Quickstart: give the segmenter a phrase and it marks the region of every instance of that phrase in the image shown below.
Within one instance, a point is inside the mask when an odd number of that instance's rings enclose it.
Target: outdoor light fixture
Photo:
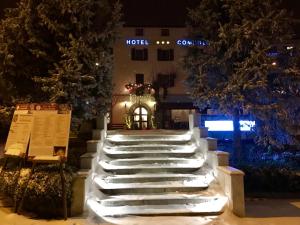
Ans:
[[[99,66],[99,63],[97,62],[94,64],[97,66]]]
[[[170,41],[156,41],[156,43],[157,45],[162,44],[162,45],[166,44],[169,45],[170,43]]]
[[[275,66],[278,64],[275,62],[273,62],[272,65]]]
[[[293,46],[287,46],[286,49],[288,50],[292,50],[293,48]]]

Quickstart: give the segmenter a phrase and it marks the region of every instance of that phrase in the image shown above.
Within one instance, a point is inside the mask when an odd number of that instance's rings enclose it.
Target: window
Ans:
[[[144,84],[144,74],[136,74],[136,84]]]
[[[173,61],[174,59],[174,49],[158,49],[157,52],[157,60],[160,61]]]
[[[144,48],[145,49],[140,49],[132,48],[131,51],[131,59],[133,60],[140,61],[144,61],[148,60],[148,49]]]
[[[135,31],[135,36],[143,36],[144,34],[144,29],[142,28],[136,28]]]
[[[174,73],[170,73],[172,74],[157,74],[157,80],[160,86],[163,87],[174,87],[175,83],[176,74]]]
[[[170,34],[169,29],[161,29],[161,36],[169,36]]]

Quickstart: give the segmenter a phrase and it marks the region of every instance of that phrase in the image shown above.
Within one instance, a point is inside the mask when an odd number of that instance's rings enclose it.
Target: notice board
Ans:
[[[28,104],[18,105],[16,108],[6,146],[8,146],[5,154],[25,154],[29,143],[27,155],[30,160],[45,161],[58,161],[62,159],[66,159],[68,154],[68,149],[69,135],[71,120],[71,107],[64,104],[57,104],[47,103],[39,104],[36,103],[32,104]],[[17,116],[17,121],[15,117],[15,116]]]
[[[9,132],[6,144],[4,150],[4,154],[6,155],[13,156],[17,156],[24,157],[26,153],[31,132],[33,121],[33,116],[29,111],[29,105],[18,105],[14,113]]]

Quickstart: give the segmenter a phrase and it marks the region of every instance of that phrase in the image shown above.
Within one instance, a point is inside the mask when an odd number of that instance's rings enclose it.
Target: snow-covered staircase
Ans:
[[[164,215],[199,214],[209,215],[222,213],[227,202],[227,198],[223,194],[215,180],[212,169],[205,164],[207,154],[196,141],[191,131],[169,131],[159,130],[157,131],[112,131],[108,132],[107,137],[102,140],[98,150],[97,156],[93,162],[91,180],[91,187],[88,195],[87,204],[92,211],[97,215],[102,217],[109,216],[134,215]]]

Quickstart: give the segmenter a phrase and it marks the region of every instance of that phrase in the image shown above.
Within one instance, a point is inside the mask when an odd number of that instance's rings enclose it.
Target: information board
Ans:
[[[24,157],[26,153],[30,136],[33,122],[33,115],[29,114],[29,110],[25,109],[20,109],[22,110],[17,109],[14,113],[9,132],[6,144],[4,150],[4,154],[6,155],[13,156],[17,156]]]
[[[33,111],[34,119],[32,129],[30,142],[28,155],[29,159],[35,160],[48,161],[54,161],[59,160],[62,158],[67,158],[68,150],[69,133],[71,120],[71,111],[69,106],[65,105],[56,105],[56,107],[51,107],[47,105],[40,105]]]
[[[25,157],[29,142],[28,157],[30,160],[51,161],[56,161],[67,158],[68,150],[69,133],[71,121],[71,109],[69,105],[48,103],[42,104],[30,103],[32,104],[20,104],[16,106],[5,148],[5,155]]]

